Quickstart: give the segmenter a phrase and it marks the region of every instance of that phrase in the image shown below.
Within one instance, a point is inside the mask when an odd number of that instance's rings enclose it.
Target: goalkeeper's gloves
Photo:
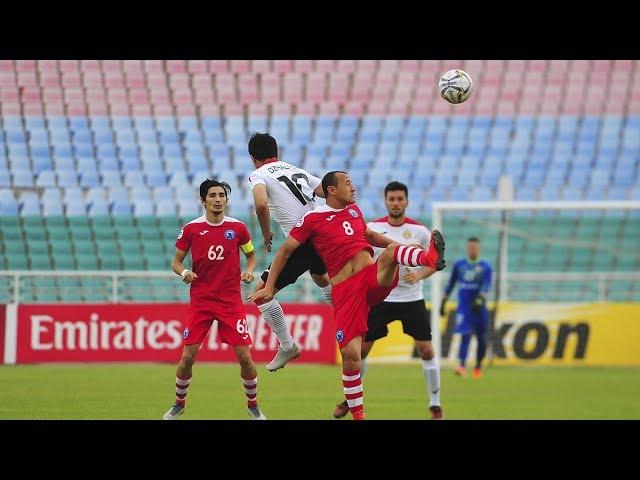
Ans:
[[[478,313],[484,308],[486,304],[486,300],[483,295],[478,294],[474,300],[471,308],[474,313]]]
[[[445,314],[445,305],[447,301],[448,297],[446,296],[445,295],[442,299],[440,306],[439,312],[440,316],[444,316]]]

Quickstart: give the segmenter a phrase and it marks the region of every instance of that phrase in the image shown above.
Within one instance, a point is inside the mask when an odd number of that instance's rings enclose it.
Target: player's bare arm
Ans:
[[[253,282],[255,277],[253,273],[257,265],[257,257],[255,253],[255,249],[253,249],[249,252],[244,252],[246,260],[246,265],[245,269],[241,274],[241,279],[244,283],[249,284]]]
[[[367,227],[365,234],[367,241],[372,245],[376,247],[385,248],[391,244],[395,243],[393,240]]]
[[[181,276],[184,283],[189,284],[195,279],[198,278],[197,274],[184,267],[183,261],[187,254],[188,253],[180,249],[176,248],[176,250],[172,264],[172,269],[174,273]]]
[[[264,243],[264,248],[265,252],[271,252],[273,234],[270,230],[270,212],[268,206],[267,186],[263,184],[257,184],[253,189],[254,205],[256,213],[262,232]]]
[[[291,236],[288,236],[284,243],[277,252],[274,259],[266,282],[264,288],[253,293],[248,296],[247,301],[254,302],[259,299],[263,299],[264,301],[268,301],[274,296],[275,284],[277,279],[291,254],[302,244]]]

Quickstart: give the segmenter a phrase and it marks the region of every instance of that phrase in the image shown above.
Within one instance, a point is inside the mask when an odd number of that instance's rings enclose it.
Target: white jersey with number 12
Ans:
[[[317,207],[317,203],[313,200],[313,191],[321,184],[321,179],[298,167],[282,161],[270,161],[252,172],[249,177],[249,185],[252,191],[257,184],[264,184],[267,190],[268,204],[271,213],[278,224],[286,236],[291,229],[303,214]]]

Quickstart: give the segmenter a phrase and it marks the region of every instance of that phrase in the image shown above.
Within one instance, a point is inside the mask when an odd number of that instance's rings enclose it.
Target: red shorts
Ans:
[[[252,342],[248,332],[247,324],[244,310],[242,305],[216,304],[204,307],[189,305],[185,326],[183,333],[183,345],[190,345],[202,343],[209,330],[214,320],[218,320],[218,333],[221,341],[229,345],[234,346],[251,345]]]
[[[341,349],[357,336],[364,336],[367,330],[367,319],[370,308],[383,301],[398,284],[399,274],[399,268],[396,272],[393,285],[388,287],[380,286],[377,280],[377,261],[332,288],[331,294],[336,324],[336,338]]]

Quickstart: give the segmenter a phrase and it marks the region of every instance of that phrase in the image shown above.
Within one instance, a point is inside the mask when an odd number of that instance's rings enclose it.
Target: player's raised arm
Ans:
[[[262,183],[257,183],[253,188],[253,194],[255,211],[260,225],[264,242],[264,248],[266,252],[271,252],[271,249],[273,234],[270,230],[270,213],[268,205],[268,200],[266,184]]]
[[[368,242],[372,245],[376,247],[385,248],[389,245],[396,242],[391,239],[379,233],[374,231],[367,226],[365,233],[366,238]]]
[[[247,297],[248,301],[253,302],[259,299],[263,299],[268,302],[273,296],[276,281],[291,254],[302,244],[290,235],[289,235],[283,244],[277,252],[271,266],[267,280],[263,289],[257,291]]]

